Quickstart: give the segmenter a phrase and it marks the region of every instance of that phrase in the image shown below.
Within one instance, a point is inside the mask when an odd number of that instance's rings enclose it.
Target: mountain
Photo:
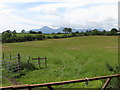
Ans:
[[[62,32],[63,34],[63,29],[66,27],[60,27],[56,29],[51,28],[47,26],[45,26],[39,29],[32,29],[32,31],[37,31],[35,32],[42,31],[42,33],[46,33],[50,34],[51,33],[55,33]],[[78,32],[89,30],[87,29],[78,29],[72,28],[72,32],[73,32],[80,31]]]
[[[39,29],[32,29],[32,31],[37,31],[35,32],[42,31],[42,33],[51,33],[55,32],[55,29],[53,29],[47,26],[45,26]]]

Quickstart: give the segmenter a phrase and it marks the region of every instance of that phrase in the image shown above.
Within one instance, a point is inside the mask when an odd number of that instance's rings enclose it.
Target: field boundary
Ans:
[[[109,83],[112,78],[116,77],[120,77],[120,74],[118,74],[114,75],[104,76],[89,78],[76,80],[65,81],[59,82],[46,83],[42,84],[36,84],[26,85],[22,85],[12,86],[0,87],[0,89],[4,90],[7,89],[23,89],[27,88],[28,90],[32,90],[32,88],[39,87],[46,87],[50,90],[55,90],[51,87],[54,85],[60,85],[73,83],[82,82],[86,82],[96,80],[103,79],[107,79],[105,83],[101,89],[101,90],[105,90],[105,89]]]
[[[20,75],[20,68],[21,64],[20,59],[20,54],[16,55],[18,56],[12,57],[10,53],[10,58],[5,59],[4,57],[4,53],[3,56],[1,60],[0,59],[0,63],[1,67],[0,66],[1,74],[2,76],[0,77],[2,77],[9,76],[15,73],[12,72],[18,72]]]

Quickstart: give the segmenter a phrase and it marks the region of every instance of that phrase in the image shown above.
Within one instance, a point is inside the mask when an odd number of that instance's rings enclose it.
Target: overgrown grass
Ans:
[[[33,57],[37,57],[39,56],[43,57],[46,56],[47,58],[47,63],[48,67],[43,69],[31,71],[29,72],[25,75],[20,78],[17,79],[17,81],[21,82],[24,84],[36,84],[61,81],[69,80],[80,79],[88,77],[93,77],[100,76],[109,75],[112,73],[107,69],[106,64],[106,62],[114,66],[118,64],[118,51],[117,53],[118,45],[118,37],[116,36],[83,36],[85,37],[80,37],[61,39],[50,39],[42,41],[23,42],[21,43],[11,43],[3,44],[3,52],[7,55],[9,55],[11,52],[14,56],[15,55],[18,53],[20,53],[22,58],[23,57],[27,59],[20,59],[24,62],[27,62],[29,56]],[[57,86],[54,87],[81,87],[81,88],[85,87],[85,84],[83,83],[78,83],[74,84],[65,85]],[[103,81],[100,80],[96,81],[90,82],[91,85],[87,87],[89,87],[98,88],[102,86],[102,82]],[[38,69],[38,66],[37,61],[31,61],[31,63],[33,63]]]
[[[120,77],[116,77],[118,78],[113,78],[107,87],[112,88],[119,88],[119,82],[118,82],[120,79]],[[120,74],[119,70],[117,69],[120,67],[116,66],[112,66],[111,64],[107,63],[106,62],[106,66],[111,73],[114,74],[118,74],[119,73]]]

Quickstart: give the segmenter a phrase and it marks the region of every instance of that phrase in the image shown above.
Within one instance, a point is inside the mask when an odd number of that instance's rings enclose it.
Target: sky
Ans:
[[[0,0],[0,32],[2,32],[6,30],[11,30],[11,31],[15,30],[18,32],[19,32],[24,29],[27,31],[33,29],[38,29],[44,26],[48,26],[53,28],[64,27],[78,28],[82,29],[81,28],[87,29],[85,28],[101,28],[106,30],[110,30],[112,28],[118,28],[118,1],[120,0]]]

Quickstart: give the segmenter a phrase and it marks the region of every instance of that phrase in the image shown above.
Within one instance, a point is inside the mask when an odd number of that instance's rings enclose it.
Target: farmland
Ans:
[[[106,68],[106,63],[108,63],[113,66],[116,66],[118,63],[118,37],[116,36],[82,36],[80,37],[65,38],[59,39],[50,39],[39,41],[24,42],[14,43],[4,43],[2,47],[4,54],[5,52],[6,58],[10,56],[8,55],[11,54],[14,56],[20,53],[22,58],[21,59],[22,62],[27,62],[29,56],[33,57],[37,57],[39,56],[43,57],[46,56],[47,58],[47,63],[48,67],[46,68],[41,69],[27,72],[26,75],[25,75],[20,78],[15,79],[17,80],[15,81],[20,82],[23,84],[36,84],[61,81],[69,80],[80,79],[88,77],[102,76],[107,75],[113,74]],[[56,87],[81,87],[85,87],[85,84],[83,83],[75,83],[77,84],[73,84],[58,86]],[[97,88],[102,86],[102,81],[100,80],[96,81],[92,81],[91,83],[91,86],[87,86],[90,87]],[[33,61],[30,61],[37,67],[38,67],[37,62]],[[9,84],[5,82],[4,85],[11,85]]]

